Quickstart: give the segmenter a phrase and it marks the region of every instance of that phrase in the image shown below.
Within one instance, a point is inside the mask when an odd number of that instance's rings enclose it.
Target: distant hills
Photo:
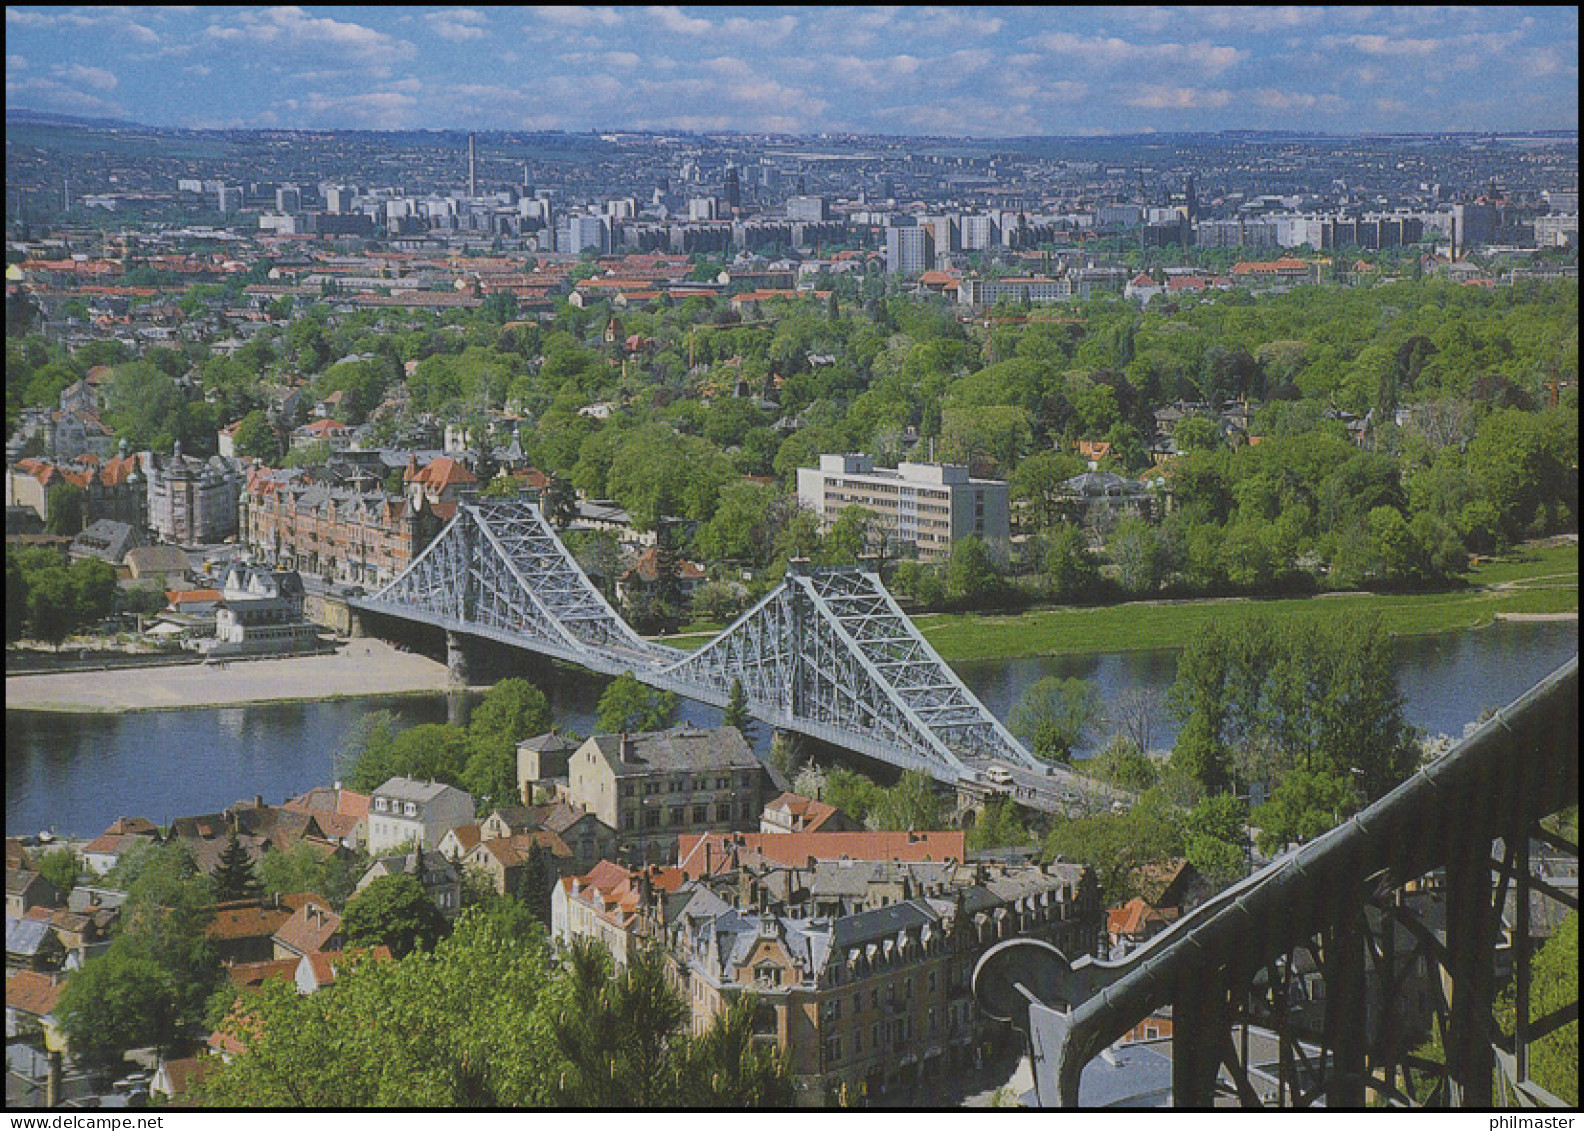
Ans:
[[[46,125],[88,128],[143,128],[139,122],[121,119],[82,117],[20,107],[7,106],[5,112],[6,123]]]

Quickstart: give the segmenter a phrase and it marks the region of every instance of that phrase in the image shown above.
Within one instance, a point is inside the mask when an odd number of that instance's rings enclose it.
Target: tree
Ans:
[[[548,849],[537,843],[530,847],[519,889],[515,894],[536,921],[546,928],[550,926],[552,897],[558,874]]]
[[[234,449],[238,455],[258,458],[273,466],[282,456],[281,437],[271,425],[265,411],[255,408],[243,417],[233,438]]]
[[[565,530],[577,517],[577,502],[571,483],[565,476],[551,476],[551,481],[544,494],[542,504],[545,516],[556,528]]]
[[[625,969],[612,976],[609,953],[600,945],[576,939],[567,955],[567,975],[562,1006],[553,1027],[556,1046],[571,1067],[561,1087],[561,1102],[576,1107],[658,1107],[674,1101],[680,1080],[670,1060],[673,1047],[680,1049],[682,1028],[688,1016],[687,1005],[666,978],[663,958],[657,948],[639,948]]]
[[[1118,906],[1138,893],[1136,869],[1145,864],[1166,860],[1183,855],[1183,838],[1172,808],[1159,789],[1146,791],[1126,813],[1097,815],[1073,819],[1057,820],[1044,840],[1044,853],[1047,860],[1060,856],[1065,860],[1086,864],[1095,870],[1106,906]]]
[[[459,776],[459,784],[481,804],[505,805],[522,803],[517,775],[516,742],[500,733],[470,731],[467,735],[468,756]]]
[[[1276,783],[1292,771],[1322,772],[1353,781],[1367,802],[1380,797],[1411,771],[1418,757],[1413,732],[1402,715],[1403,700],[1396,683],[1390,640],[1377,618],[1276,621],[1257,613],[1211,622],[1184,650],[1170,697],[1173,709],[1184,722],[1172,757],[1213,793],[1232,783]]]
[[[1187,815],[1182,824],[1185,852],[1188,861],[1206,878],[1219,886],[1229,884],[1242,876],[1246,870],[1245,855],[1247,807],[1244,801],[1229,794],[1220,794],[1202,799]]]
[[[865,822],[868,827],[878,831],[923,831],[941,828],[943,823],[940,810],[941,804],[933,780],[922,772],[905,771],[895,786],[881,791],[878,802],[874,804]]]
[[[1117,734],[1103,751],[1078,766],[1085,774],[1134,792],[1142,792],[1156,785],[1160,776],[1157,766],[1142,750],[1132,738]]]
[[[170,1050],[186,1027],[203,1017],[204,1005],[219,974],[219,965],[206,933],[214,905],[209,883],[197,870],[189,851],[181,843],[140,845],[123,855],[104,882],[127,893],[108,951],[91,959],[68,982],[69,1000],[63,991],[63,1025],[74,1052],[110,1069],[118,1064],[122,1050],[153,1044]]]
[[[1030,686],[1025,692],[1009,718],[1009,727],[1015,735],[1029,743],[1035,755],[1050,761],[1069,762],[1074,750],[1089,743],[1096,729],[1104,724],[1105,713],[1098,686],[1091,681],[1047,677]]]
[[[1010,499],[1028,505],[1037,529],[1054,528],[1061,520],[1071,497],[1066,485],[1068,480],[1083,473],[1086,464],[1076,455],[1054,451],[1043,451],[1030,456],[1019,463],[1013,473],[1009,486]]]
[[[48,533],[60,535],[74,536],[81,532],[84,526],[84,490],[71,482],[55,482],[47,488],[45,499],[48,518],[44,527]]]
[[[734,676],[729,693],[729,700],[724,712],[723,725],[737,728],[744,738],[751,743],[753,730],[753,718],[749,712],[747,695],[740,679]]]
[[[550,1034],[548,998],[552,977],[543,933],[525,936],[502,916],[481,908],[465,911],[455,933],[429,953],[416,952],[397,962],[349,955],[339,963],[336,981],[313,995],[300,995],[289,982],[271,982],[241,1001],[223,1027],[242,1049],[200,1083],[196,1097],[201,1104],[233,1108],[279,1106],[316,1108],[545,1106],[553,1102],[562,1066]]]
[[[703,1033],[684,1044],[677,1079],[680,1086],[677,1101],[682,1107],[751,1110],[791,1106],[795,1097],[786,1057],[757,1037],[755,1021],[761,1006],[753,995],[742,995],[731,1002]]]
[[[1531,1023],[1578,1001],[1578,913],[1576,909],[1566,917],[1533,957],[1530,1004]],[[1576,1107],[1579,1101],[1578,1022],[1576,1018],[1532,1044],[1530,1051],[1530,1078],[1568,1104]],[[1508,989],[1497,1009],[1502,1032],[1510,1036],[1516,1029],[1516,999],[1514,990]]]
[[[548,702],[543,692],[525,680],[518,678],[509,678],[496,683],[473,710],[468,728],[476,735],[496,735],[514,744],[520,740],[549,731],[551,723],[551,714]]]
[[[416,950],[429,951],[449,932],[449,926],[416,877],[406,873],[378,877],[348,901],[341,922],[347,947],[385,945],[399,958]]]
[[[1078,528],[1069,523],[1062,522],[1051,529],[1046,536],[1045,557],[1045,574],[1051,597],[1058,601],[1069,602],[1080,600],[1092,593],[1098,581],[1098,571],[1089,553],[1086,539]]]
[[[252,860],[248,851],[241,845],[234,827],[229,832],[226,844],[220,856],[218,868],[211,880],[215,901],[222,902],[253,898],[259,894],[261,886],[256,876]]]
[[[612,734],[660,730],[669,725],[677,710],[677,698],[674,693],[656,690],[639,683],[630,671],[613,680],[599,699],[596,726],[600,733]]]
[[[1109,541],[1110,555],[1118,570],[1118,583],[1128,594],[1151,595],[1159,588],[1164,576],[1163,553],[1156,530],[1140,517],[1129,514],[1119,521]]]
[[[953,605],[966,608],[982,607],[993,603],[1004,595],[1006,587],[1002,574],[987,545],[976,536],[970,535],[956,541],[952,548],[945,575],[946,596]]]
[[[113,945],[109,951],[91,959],[65,983],[55,1011],[74,1057],[107,1075],[119,1070],[127,1049],[155,1046],[169,1051],[176,1045],[180,1031],[178,996],[169,971],[150,958],[137,956]]]
[[[967,832],[966,841],[968,849],[976,852],[1006,847],[1024,846],[1030,842],[1031,834],[1020,818],[1017,805],[1008,799],[992,798],[986,801],[984,809]]]
[[[336,909],[344,907],[366,867],[361,857],[338,853],[323,854],[307,844],[300,844],[288,850],[268,848],[253,865],[262,893],[266,895],[286,895],[306,892],[320,896]]]
[[[69,847],[60,847],[44,854],[37,860],[35,866],[38,872],[64,897],[76,886],[81,870],[80,860],[75,852]]]
[[[389,772],[391,747],[400,728],[400,719],[394,712],[383,709],[363,713],[345,735],[333,758],[336,774],[347,781],[348,788],[363,792],[376,788],[394,774]]]
[[[1326,771],[1295,770],[1284,777],[1266,803],[1255,809],[1251,816],[1251,824],[1258,829],[1257,844],[1262,853],[1273,856],[1293,845],[1309,841],[1333,828],[1358,808],[1359,798],[1350,781]]]

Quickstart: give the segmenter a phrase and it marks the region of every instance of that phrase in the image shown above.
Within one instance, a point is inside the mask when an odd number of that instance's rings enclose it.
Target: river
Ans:
[[[368,709],[391,709],[408,725],[446,721],[444,696],[418,695],[399,698],[94,715],[6,711],[6,833],[19,836],[49,828],[64,836],[93,837],[119,816],[144,816],[164,825],[171,817],[217,811],[235,801],[261,794],[271,803],[333,780],[333,755],[352,724]],[[1577,621],[1502,623],[1477,630],[1396,640],[1397,671],[1409,721],[1429,732],[1457,735],[1487,707],[1504,706],[1577,653]],[[1160,704],[1152,719],[1150,746],[1170,747],[1177,725],[1164,708],[1164,695],[1175,677],[1176,651],[1157,651],[962,663],[954,666],[965,682],[999,718],[1005,719],[1026,687],[1047,675],[1096,680],[1108,702],[1129,690],[1149,691]],[[557,725],[586,734],[592,729],[603,681],[563,670],[546,688]],[[719,725],[720,711],[684,699],[680,718],[701,725]]]

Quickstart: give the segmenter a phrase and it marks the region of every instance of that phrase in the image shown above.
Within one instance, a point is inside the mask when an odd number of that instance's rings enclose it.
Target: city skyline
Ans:
[[[189,128],[600,130],[1003,136],[1278,129],[1323,133],[1557,130],[1577,128],[1577,12],[1575,8],[768,8],[589,7],[392,9],[318,6],[311,8],[7,8],[7,106]]]

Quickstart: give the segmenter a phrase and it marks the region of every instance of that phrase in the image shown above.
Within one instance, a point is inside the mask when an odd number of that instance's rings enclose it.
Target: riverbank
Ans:
[[[1448,592],[1379,594],[1354,592],[1295,598],[1225,598],[1148,601],[1096,607],[1066,607],[1011,614],[927,614],[914,618],[921,633],[946,661],[991,660],[1185,647],[1212,622],[1235,611],[1257,608],[1278,619],[1313,619],[1378,614],[1386,631],[1393,636],[1419,636],[1488,626],[1499,620],[1578,618],[1578,547],[1575,543],[1538,548],[1524,559],[1487,562],[1469,571],[1469,587]]]
[[[6,709],[69,713],[123,713],[133,711],[214,707],[262,703],[443,692],[448,688],[446,665],[375,639],[355,639],[334,654],[231,661],[225,664],[174,665],[151,669],[67,672],[6,677]]]

